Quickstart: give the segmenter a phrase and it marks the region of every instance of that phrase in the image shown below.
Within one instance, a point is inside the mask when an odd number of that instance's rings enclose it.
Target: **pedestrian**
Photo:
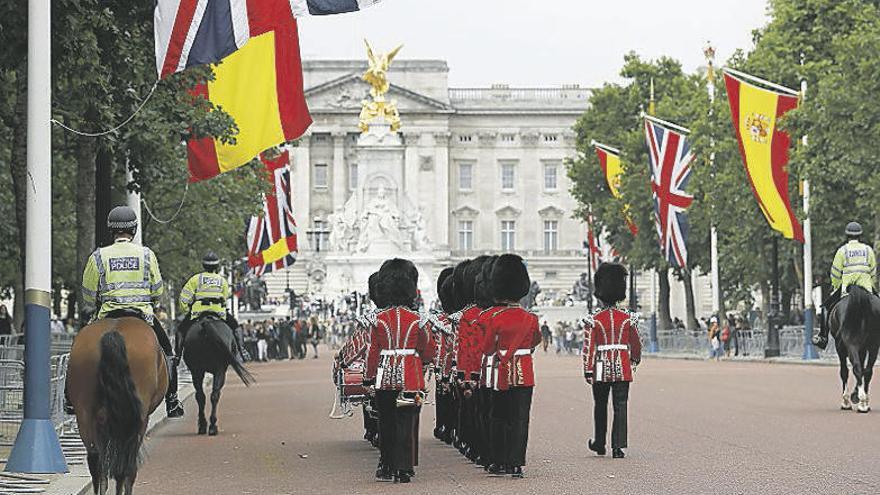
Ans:
[[[555,338],[556,354],[558,355],[562,352],[563,348],[564,338],[564,332],[562,322],[558,321],[556,324],[555,334]]]
[[[552,338],[552,333],[545,319],[542,323],[541,327],[542,341],[542,345],[544,353],[547,353],[548,347]]]
[[[629,390],[635,368],[641,360],[641,344],[638,333],[638,315],[616,307],[626,299],[626,284],[627,272],[625,266],[615,263],[603,263],[597,270],[594,279],[595,294],[603,308],[586,319],[583,353],[585,380],[591,385],[594,403],[594,438],[588,441],[588,448],[600,456],[605,455],[608,417],[608,400],[611,395],[614,416],[611,436],[612,458],[624,458],[624,450],[628,445],[627,413]]]
[[[318,359],[318,345],[323,337],[323,330],[316,317],[313,316],[310,323],[309,328],[309,334],[308,332],[309,341],[314,351],[313,359]]]
[[[380,459],[376,474],[377,480],[404,483],[410,482],[418,456],[416,437],[416,427],[425,389],[424,366],[432,361],[436,346],[429,328],[418,325],[422,317],[413,310],[417,296],[418,272],[411,261],[400,259],[394,259],[385,262],[380,269],[376,290],[388,307],[376,315],[376,323],[371,325],[371,333],[364,384],[375,388],[375,395],[379,416],[379,427]]]
[[[710,359],[720,360],[721,354],[721,350],[720,331],[717,317],[713,316],[710,320],[710,323],[708,331],[708,338],[710,349]]]
[[[537,317],[520,306],[519,300],[527,294],[531,284],[524,260],[517,255],[505,254],[498,257],[492,265],[491,282],[496,304],[486,318],[486,333],[482,349],[484,355],[492,357],[495,364],[495,393],[492,401],[491,422],[492,463],[487,470],[492,474],[510,474],[515,477],[522,477],[526,459],[532,398],[534,385],[533,354],[535,349],[543,340]]]
[[[13,322],[11,316],[8,311],[6,306],[0,303],[0,335],[11,335],[12,333]]]
[[[257,361],[264,362],[268,361],[268,336],[263,323],[257,323],[256,337],[257,341]]]

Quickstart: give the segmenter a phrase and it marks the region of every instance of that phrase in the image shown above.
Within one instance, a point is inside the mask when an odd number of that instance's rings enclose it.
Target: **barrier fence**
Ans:
[[[684,330],[658,330],[656,342],[658,353],[665,354],[682,354],[711,356],[712,346],[705,332],[694,333]],[[727,344],[722,343],[722,351],[724,356],[739,357],[764,357],[767,346],[767,333],[763,330],[745,330],[731,333],[730,338]],[[784,326],[779,331],[780,357],[802,358],[804,354],[805,339],[803,326]],[[824,351],[816,349],[820,359],[837,360],[833,339]],[[649,349],[650,333],[648,326],[644,325],[640,330],[643,344]]]

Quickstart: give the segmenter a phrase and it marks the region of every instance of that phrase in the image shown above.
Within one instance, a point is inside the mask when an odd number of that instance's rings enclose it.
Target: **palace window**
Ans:
[[[544,166],[544,187],[545,191],[556,191],[558,186],[558,167],[556,163],[545,163]]]
[[[473,220],[462,220],[458,222],[458,227],[459,249],[463,251],[469,251],[473,249]]]
[[[543,222],[544,228],[544,252],[555,252],[558,248],[558,220],[546,220]]]
[[[473,163],[459,163],[459,169],[458,182],[459,190],[466,191],[472,190],[473,167]]]
[[[504,191],[510,191],[514,190],[515,186],[515,165],[511,163],[501,163],[501,189]]]
[[[512,252],[515,248],[515,221],[511,220],[505,220],[501,222],[501,250],[507,252]]]
[[[326,164],[315,164],[314,169],[313,184],[315,189],[326,189],[328,186],[328,168]]]

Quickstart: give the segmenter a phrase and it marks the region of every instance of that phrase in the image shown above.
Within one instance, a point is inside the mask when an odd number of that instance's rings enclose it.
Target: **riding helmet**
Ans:
[[[128,232],[133,234],[137,230],[138,224],[138,219],[134,210],[130,207],[126,205],[122,205],[113,208],[108,215],[107,220],[107,227],[113,232]]]
[[[202,260],[202,264],[205,269],[216,269],[220,263],[220,258],[212,251],[208,251],[205,255]]]
[[[845,233],[848,236],[854,237],[863,235],[863,230],[860,224],[856,222],[850,222],[846,227]]]

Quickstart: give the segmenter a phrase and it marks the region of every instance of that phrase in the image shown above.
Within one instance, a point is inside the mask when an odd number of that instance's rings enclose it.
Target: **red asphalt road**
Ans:
[[[537,361],[538,386],[535,392],[525,479],[491,478],[464,460],[456,451],[432,438],[434,407],[426,406],[422,411],[421,463],[411,485],[395,485],[373,481],[378,453],[363,440],[360,413],[346,420],[327,419],[334,393],[330,378],[329,354],[325,351],[322,358],[251,365],[259,383],[247,390],[231,373],[220,404],[218,437],[196,436],[195,400],[187,401],[187,417],[162,426],[148,442],[148,455],[135,487],[135,494],[493,494],[578,494],[582,493],[659,494],[866,494],[880,491],[880,409],[867,415],[839,411],[839,380],[836,368],[739,362],[647,360],[637,373],[630,400],[630,446],[626,460],[596,457],[585,448],[592,431],[591,398],[581,375],[579,357],[539,354]]]

